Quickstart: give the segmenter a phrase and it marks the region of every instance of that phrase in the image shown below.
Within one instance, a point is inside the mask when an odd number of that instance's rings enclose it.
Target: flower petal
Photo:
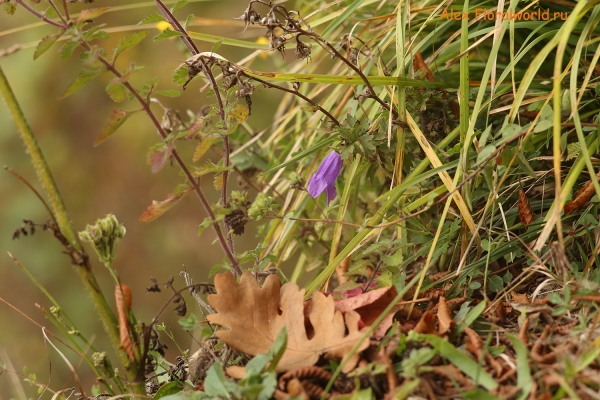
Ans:
[[[319,196],[326,188],[327,186],[327,182],[325,182],[322,176],[318,175],[317,171],[310,179],[308,183],[308,187],[307,189],[311,197],[315,198]]]
[[[327,200],[327,205],[336,198],[336,191],[335,184],[333,184],[331,185],[326,187],[325,191]]]

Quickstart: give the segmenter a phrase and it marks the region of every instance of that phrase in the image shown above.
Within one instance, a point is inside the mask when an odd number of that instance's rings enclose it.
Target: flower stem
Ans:
[[[15,96],[1,67],[0,68],[0,93],[4,99],[13,118],[45,192],[49,200],[51,209],[60,231],[66,240],[75,268],[91,298],[94,305],[113,346],[119,355],[121,361],[126,370],[129,377],[135,377],[137,372],[135,363],[131,362],[125,352],[120,349],[120,341],[116,318],[105,298],[97,282],[86,253],[73,227],[57,187],[44,156]],[[140,384],[132,384],[131,391],[141,394],[145,394],[144,382]]]

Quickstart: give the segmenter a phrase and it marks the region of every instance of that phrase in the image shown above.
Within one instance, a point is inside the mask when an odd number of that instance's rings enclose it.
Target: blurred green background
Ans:
[[[92,145],[113,108],[136,109],[135,102],[113,103],[103,90],[112,77],[104,73],[81,90],[61,101],[55,99],[79,73],[78,50],[70,61],[62,62],[57,52],[58,44],[34,62],[32,57],[36,42],[57,29],[47,25],[10,32],[38,21],[19,6],[15,15],[0,14],[0,51],[21,43],[25,48],[0,58],[3,68],[46,157],[77,231],[109,213],[114,213],[128,230],[118,249],[115,265],[123,281],[132,287],[134,312],[139,320],[148,322],[169,297],[170,293],[145,294],[152,276],[163,282],[175,275],[175,287],[185,286],[179,273],[184,265],[197,282],[207,281],[210,268],[224,258],[211,229],[198,238],[198,225],[206,215],[197,198],[191,194],[160,218],[152,223],[141,223],[137,219],[152,200],[163,200],[182,181],[177,166],[167,166],[157,174],[152,174],[146,162],[147,150],[160,140],[148,118],[142,113],[136,114],[111,138],[98,147]],[[44,207],[28,188],[8,173],[0,171],[0,260],[0,296],[41,325],[54,330],[37,306],[48,309],[51,304],[5,252],[10,252],[45,286],[98,349],[110,347],[90,301],[62,248],[49,232],[38,231],[35,235],[12,240],[12,234],[26,218],[42,224],[49,218]],[[5,304],[0,302],[0,362],[21,374],[25,366],[42,382],[57,390],[75,385],[69,369],[54,349],[45,345],[41,329]],[[160,79],[159,89],[174,89],[172,73],[185,56],[178,38],[154,42],[151,38],[160,32],[154,28],[142,43],[121,55],[117,65],[123,71],[132,61],[146,67],[131,79],[137,88],[157,75]],[[232,19],[242,14],[247,5],[245,0],[220,0],[216,1],[192,1],[176,15],[182,20],[191,12],[197,17],[222,21],[195,20],[190,30],[254,41],[264,32],[251,28],[243,33],[243,22]],[[41,190],[34,170],[4,102],[0,102],[0,164],[12,168]],[[97,0],[91,5],[72,4],[73,13],[83,8],[138,4],[137,8],[105,14],[95,21],[117,29],[134,25],[156,10],[152,1]],[[255,96],[250,123],[256,131],[267,127],[280,98],[278,92],[259,90]],[[37,398],[37,388],[23,382],[22,376],[7,372],[0,375],[0,398]],[[195,80],[180,98],[160,98],[169,107],[197,112],[209,102],[199,90],[203,81]],[[98,261],[90,247],[86,245],[99,280],[110,304],[114,304],[113,285],[107,271]],[[193,347],[193,340],[179,325],[175,313],[169,310],[161,319],[172,329],[181,348]],[[271,71],[283,61],[278,53],[257,59],[251,67]],[[236,252],[255,247],[255,231],[249,223],[246,235],[236,241]],[[219,54],[238,62],[252,50],[221,46]],[[76,371],[88,391],[96,377],[84,362]],[[115,32],[102,44],[110,55],[119,38],[129,32]],[[214,203],[219,198],[209,177],[202,184]],[[191,163],[193,142],[178,146],[185,159]],[[168,359],[173,362],[178,353],[174,344],[163,334],[163,342],[169,346]],[[55,342],[76,367],[81,361],[76,355]],[[209,51],[213,44],[197,42],[201,51]],[[238,189],[237,177],[231,176],[229,189]],[[201,315],[192,300],[187,311]],[[154,112],[161,118],[162,110],[155,105]]]

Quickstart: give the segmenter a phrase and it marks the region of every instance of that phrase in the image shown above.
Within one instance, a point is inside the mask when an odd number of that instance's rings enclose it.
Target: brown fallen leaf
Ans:
[[[357,328],[360,316],[357,312],[349,311],[345,315],[335,310],[333,298],[317,292],[313,295],[308,319],[314,330],[314,335],[309,337],[305,326],[304,309],[304,290],[292,283],[286,283],[283,287],[277,275],[268,275],[261,289],[252,273],[248,272],[243,274],[239,284],[231,273],[217,274],[214,282],[217,293],[208,296],[208,302],[218,313],[206,316],[209,322],[229,328],[215,332],[218,337],[232,347],[247,354],[256,355],[266,353],[272,346],[277,336],[283,327],[287,328],[287,347],[275,370],[280,372],[314,365],[323,353],[327,358],[341,360],[365,333]],[[344,372],[352,370],[359,358],[358,352],[344,365]],[[370,345],[366,339],[359,348],[359,353]]]
[[[133,349],[133,344],[130,336],[127,315],[128,311],[131,309],[132,303],[132,298],[131,289],[128,285],[120,284],[115,288],[115,296],[118,319],[120,338],[120,348],[124,349],[132,361],[135,361],[135,357]]]
[[[347,312],[353,310],[359,314],[364,325],[371,326],[374,322],[381,314],[386,307],[392,302],[397,295],[396,289],[392,286],[382,288],[368,291],[346,299],[335,301],[335,309],[342,312]],[[374,332],[373,336],[378,338],[383,337],[392,324],[394,315],[398,311],[405,306],[398,305],[383,319]]]
[[[428,311],[423,315],[413,330],[417,333],[428,334],[435,334],[435,315]]]
[[[519,199],[517,205],[518,210],[521,223],[526,226],[530,224],[534,221],[533,215],[529,201],[525,194],[524,190],[519,190]]]
[[[446,301],[445,297],[441,296],[439,300],[438,307],[438,312],[437,314],[439,326],[439,334],[444,335],[452,330],[456,324],[452,318],[450,310]]]
[[[578,210],[592,197],[595,192],[595,190],[591,179],[579,190],[569,203],[564,206],[564,214],[569,215]],[[596,174],[596,179],[600,179],[600,173]]]

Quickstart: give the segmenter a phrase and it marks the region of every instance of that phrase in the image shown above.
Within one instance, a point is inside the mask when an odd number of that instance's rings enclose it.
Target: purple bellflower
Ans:
[[[308,183],[308,193],[314,198],[318,197],[324,190],[325,192],[327,200],[327,205],[336,198],[335,182],[342,168],[342,160],[340,154],[334,151],[327,155],[319,167],[317,171],[310,179]]]

